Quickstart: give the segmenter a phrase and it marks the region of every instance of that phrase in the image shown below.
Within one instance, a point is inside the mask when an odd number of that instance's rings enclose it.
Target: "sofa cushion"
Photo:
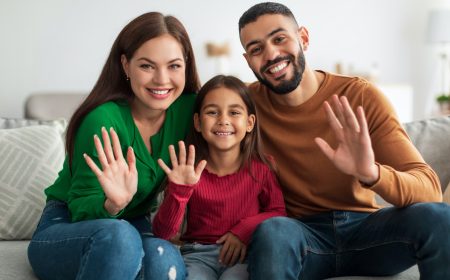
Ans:
[[[55,180],[57,173],[61,168],[64,158],[64,142],[62,136],[66,126],[66,121],[53,121],[43,122],[7,119],[0,119],[0,194],[0,240],[11,240],[30,239],[45,204],[45,196],[42,191]]]
[[[29,264],[27,256],[27,248],[30,241],[2,241],[0,244],[0,279],[5,280],[36,280],[38,279],[34,274],[30,265]]]
[[[441,117],[407,123],[404,126],[410,138],[428,164],[435,170],[438,175],[444,192],[450,181],[450,167],[448,163],[450,158],[450,116],[447,116]]]

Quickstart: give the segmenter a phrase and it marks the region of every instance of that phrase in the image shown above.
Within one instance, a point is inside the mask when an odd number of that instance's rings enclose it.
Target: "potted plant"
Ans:
[[[449,113],[450,111],[450,95],[446,94],[442,94],[438,96],[437,95],[436,101],[438,102],[440,109],[441,112],[444,113]]]

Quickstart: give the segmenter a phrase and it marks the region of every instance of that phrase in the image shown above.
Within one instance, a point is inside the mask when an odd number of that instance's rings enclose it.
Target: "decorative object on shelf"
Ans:
[[[440,107],[441,112],[445,113],[449,113],[450,91],[450,65],[448,59],[448,47],[450,44],[450,9],[439,9],[437,10],[432,10],[429,15],[428,22],[428,30],[427,28],[428,41],[431,43],[439,44],[441,49],[439,55],[441,63],[441,86],[439,94],[436,99]]]
[[[230,49],[231,49],[228,42],[221,44],[216,43],[212,42],[208,42],[205,44],[207,55],[207,56],[213,58],[215,61],[216,67],[215,72],[216,70],[216,74],[229,74],[230,70],[229,69],[229,57],[231,52]]]

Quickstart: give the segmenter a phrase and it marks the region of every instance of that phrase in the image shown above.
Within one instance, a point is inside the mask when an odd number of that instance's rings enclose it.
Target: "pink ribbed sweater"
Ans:
[[[283,197],[278,183],[275,176],[264,163],[253,161],[252,166],[253,179],[246,168],[232,174],[220,177],[204,170],[200,180],[196,185],[190,186],[169,183],[166,196],[153,221],[153,231],[155,235],[164,239],[170,239],[178,232],[187,208],[187,230],[181,237],[183,241],[207,244],[215,243],[221,236],[228,232],[233,232],[243,243],[248,244],[252,234],[257,225],[270,217],[286,215]]]

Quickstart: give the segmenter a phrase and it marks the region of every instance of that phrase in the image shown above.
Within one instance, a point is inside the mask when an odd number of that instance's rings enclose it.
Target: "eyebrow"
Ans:
[[[152,64],[158,64],[150,59],[143,57],[140,58],[136,60],[139,61],[141,61],[142,60]],[[183,62],[181,61],[184,61],[180,58],[176,58],[171,60],[167,63],[171,63],[179,61]]]
[[[216,104],[212,103],[213,104],[207,104],[204,106],[203,106],[202,110],[204,110],[210,108],[215,108],[220,107]],[[241,105],[239,104],[232,104],[227,107],[234,108],[238,108],[244,110],[246,109]]]
[[[266,38],[269,38],[275,34],[282,31],[286,31],[286,29],[279,27],[281,28],[278,28],[272,31],[266,35]],[[252,45],[259,43],[262,40],[254,40],[250,41],[250,42],[246,44],[245,48],[246,50]]]

